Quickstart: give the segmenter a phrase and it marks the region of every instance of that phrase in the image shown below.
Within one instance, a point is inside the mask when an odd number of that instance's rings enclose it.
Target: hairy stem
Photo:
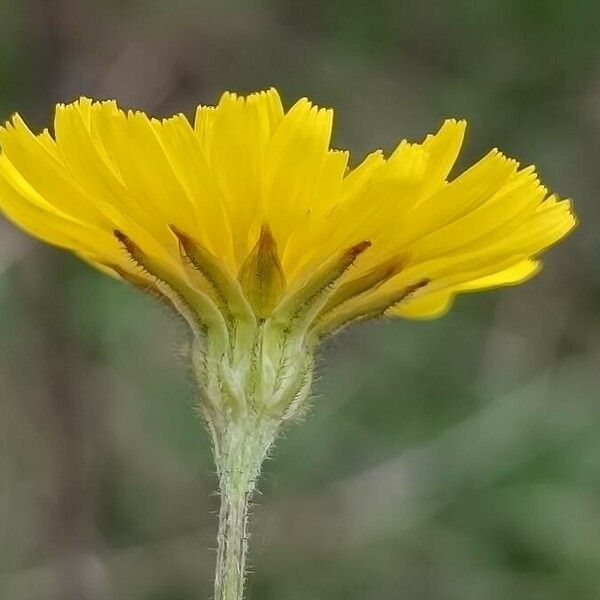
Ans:
[[[245,574],[245,565],[248,543],[246,528],[250,493],[240,496],[229,497],[221,491],[221,507],[219,521],[217,564],[215,578],[215,599],[222,600],[242,600]]]
[[[217,561],[215,577],[214,600],[242,600],[244,596],[245,569],[248,544],[247,524],[249,502],[255,490],[262,463],[277,434],[279,423],[271,419],[247,416],[242,419],[229,422],[225,430],[214,434],[215,455],[220,481],[221,506],[219,519]]]

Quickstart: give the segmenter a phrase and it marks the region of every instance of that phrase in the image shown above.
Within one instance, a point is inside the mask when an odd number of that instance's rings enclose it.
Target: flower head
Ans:
[[[84,98],[56,109],[53,133],[33,134],[17,114],[0,131],[0,210],[25,230],[47,242],[69,249],[101,270],[129,281],[173,305],[186,319],[199,339],[211,338],[198,352],[200,364],[227,356],[233,374],[212,383],[235,404],[249,384],[257,395],[270,393],[269,405],[290,406],[306,382],[309,366],[287,372],[290,357],[301,354],[323,336],[358,320],[383,314],[412,318],[438,317],[447,310],[456,294],[522,282],[540,270],[539,254],[567,234],[576,223],[569,202],[548,194],[532,167],[520,168],[518,163],[493,150],[460,175],[449,177],[464,137],[465,121],[449,120],[421,143],[401,142],[389,156],[375,151],[354,168],[348,167],[349,153],[330,148],[333,112],[301,99],[286,112],[275,89],[242,97],[226,92],[215,107],[198,107],[193,124],[182,113],[159,121],[140,112],[121,110],[114,101],[97,102]],[[258,378],[248,357],[261,355],[271,365]]]

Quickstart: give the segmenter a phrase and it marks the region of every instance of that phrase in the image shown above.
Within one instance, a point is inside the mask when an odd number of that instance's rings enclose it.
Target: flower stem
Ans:
[[[221,505],[219,519],[217,560],[215,577],[214,600],[242,600],[244,594],[245,568],[248,545],[247,525],[249,502],[255,490],[262,463],[276,436],[279,424],[271,419],[251,418],[247,417],[241,420],[235,420],[228,423],[224,432],[213,432],[215,451],[215,455],[220,481]]]
[[[217,563],[215,577],[215,600],[242,600],[245,574],[245,565],[248,542],[246,530],[249,497],[250,493],[239,496],[230,497],[222,491],[221,496],[221,507],[219,520]]]

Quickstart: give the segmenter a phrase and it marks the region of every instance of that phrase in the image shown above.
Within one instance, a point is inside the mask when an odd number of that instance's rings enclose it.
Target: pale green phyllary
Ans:
[[[388,157],[375,151],[354,168],[348,168],[348,152],[329,149],[333,114],[302,99],[285,112],[275,89],[243,98],[226,92],[216,107],[198,107],[193,123],[181,114],[159,121],[139,112],[124,112],[115,103],[84,100],[57,107],[53,132],[32,133],[18,115],[0,129],[0,212],[37,238],[70,250],[105,273],[124,280],[162,300],[184,317],[191,331],[191,360],[198,387],[198,404],[210,433],[220,480],[221,498],[215,600],[241,600],[244,587],[247,509],[263,461],[283,424],[304,410],[311,385],[315,349],[320,340],[354,322],[383,315],[417,319],[442,316],[458,293],[520,283],[540,270],[539,253],[563,238],[576,224],[569,202],[548,194],[531,167],[523,168],[494,149],[458,177],[449,176],[464,138],[465,122],[450,120],[421,143],[402,141]]]

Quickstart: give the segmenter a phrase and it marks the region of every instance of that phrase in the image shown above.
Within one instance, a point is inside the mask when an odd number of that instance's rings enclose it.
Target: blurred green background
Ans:
[[[460,298],[449,316],[433,322],[384,321],[355,328],[334,341],[323,351],[313,410],[306,422],[289,428],[267,465],[254,512],[249,597],[255,600],[590,600],[600,598],[600,276],[598,265],[600,214],[600,4],[595,0],[370,1],[242,0],[227,3],[198,0],[1,0],[0,5],[0,117],[18,110],[37,128],[48,125],[54,103],[85,95],[112,99],[162,115],[214,102],[225,88],[245,92],[277,85],[288,105],[301,95],[336,108],[335,146],[351,148],[355,156],[380,146],[388,151],[403,136],[419,140],[448,116],[465,117],[471,122],[462,166],[494,146],[539,167],[543,180],[560,195],[574,197],[581,224],[575,236],[549,253],[543,273],[524,286]],[[180,350],[185,332],[161,307],[121,283],[103,277],[66,254],[33,241],[2,220],[0,229],[0,597],[4,600],[188,600],[211,597],[217,507],[216,480],[206,437],[193,409],[193,395]]]

